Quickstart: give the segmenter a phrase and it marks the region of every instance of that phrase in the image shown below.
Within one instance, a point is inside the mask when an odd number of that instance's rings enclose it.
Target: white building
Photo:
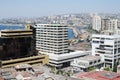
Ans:
[[[57,54],[63,54],[68,53],[68,42],[67,44],[68,38],[68,30],[67,26],[63,26],[59,24],[38,24],[34,26],[36,29],[36,49],[41,53]]]
[[[101,29],[101,17],[100,16],[94,15],[93,18],[93,29],[97,31],[100,31]]]
[[[71,67],[72,65],[74,69],[79,69],[81,71],[89,71],[87,70],[91,67],[95,67],[101,69],[99,68],[103,67],[103,61],[102,61],[100,56],[86,56],[84,57],[80,57],[82,58],[73,59],[75,60],[71,62]]]
[[[36,50],[40,51],[38,52],[40,53],[49,55],[49,61],[50,65],[57,66],[55,67],[64,66],[68,66],[70,65],[70,61],[75,58],[86,55],[84,54],[80,54],[80,52],[78,52],[68,53],[68,30],[67,26],[65,26],[58,24],[37,24],[34,26],[35,30],[35,34]]]
[[[92,37],[92,55],[101,56],[103,61],[105,62],[105,67],[108,67],[113,68],[114,64],[115,63],[120,62],[120,36],[118,35],[107,35],[97,34],[93,34]]]

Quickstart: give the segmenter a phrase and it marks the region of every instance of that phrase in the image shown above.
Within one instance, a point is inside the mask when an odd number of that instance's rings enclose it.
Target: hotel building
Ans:
[[[69,53],[68,48],[68,30],[67,26],[65,26],[58,24],[37,24],[33,27],[35,28],[35,33],[34,37],[36,50],[40,53],[42,54],[46,54],[49,55],[49,64],[56,67],[59,67],[64,66],[62,67],[69,66],[70,64],[70,63],[74,58],[82,56],[84,56],[88,53],[84,54],[81,55],[80,52],[77,52]]]

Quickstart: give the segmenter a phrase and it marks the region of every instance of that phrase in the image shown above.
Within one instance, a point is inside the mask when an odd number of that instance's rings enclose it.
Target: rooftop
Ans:
[[[72,52],[64,54],[59,54],[61,55],[56,54],[52,54],[46,53],[45,54],[49,55],[50,60],[51,59],[58,60],[62,60],[68,58],[76,57],[81,56],[88,55],[92,52],[90,51],[75,51],[77,52]]]
[[[32,66],[28,64],[19,64],[15,66],[16,69],[25,68],[31,68]]]
[[[63,26],[60,24],[37,24],[35,25],[46,26]]]
[[[91,47],[89,43],[79,43],[69,46],[69,49],[72,50],[78,50],[87,51],[91,50]]]
[[[88,55],[90,56],[86,56],[79,58],[80,60],[91,61],[99,59],[101,59],[101,57],[99,56],[94,56]]]
[[[93,71],[91,72],[79,73],[74,76],[77,78],[81,78],[79,79],[86,78],[87,78],[95,80],[120,80],[120,74],[114,72],[106,71]]]

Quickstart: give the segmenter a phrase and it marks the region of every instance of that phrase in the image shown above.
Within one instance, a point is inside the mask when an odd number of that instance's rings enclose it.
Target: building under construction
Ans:
[[[48,63],[48,56],[46,55],[37,55],[35,52],[34,53],[32,48],[31,50],[32,46],[31,48],[32,44],[32,37],[33,33],[32,29],[28,28],[24,29],[10,30],[1,30],[0,33],[0,55],[1,63],[1,67],[9,67],[14,66],[19,63],[27,63],[31,64],[40,63],[44,63],[42,64]]]

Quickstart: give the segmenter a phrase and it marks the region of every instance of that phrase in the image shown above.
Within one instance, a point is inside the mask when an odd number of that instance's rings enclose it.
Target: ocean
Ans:
[[[68,39],[73,39],[74,37],[73,29],[68,29]]]
[[[7,25],[0,25],[0,30],[10,30],[21,29],[25,29],[25,26],[19,26]]]

